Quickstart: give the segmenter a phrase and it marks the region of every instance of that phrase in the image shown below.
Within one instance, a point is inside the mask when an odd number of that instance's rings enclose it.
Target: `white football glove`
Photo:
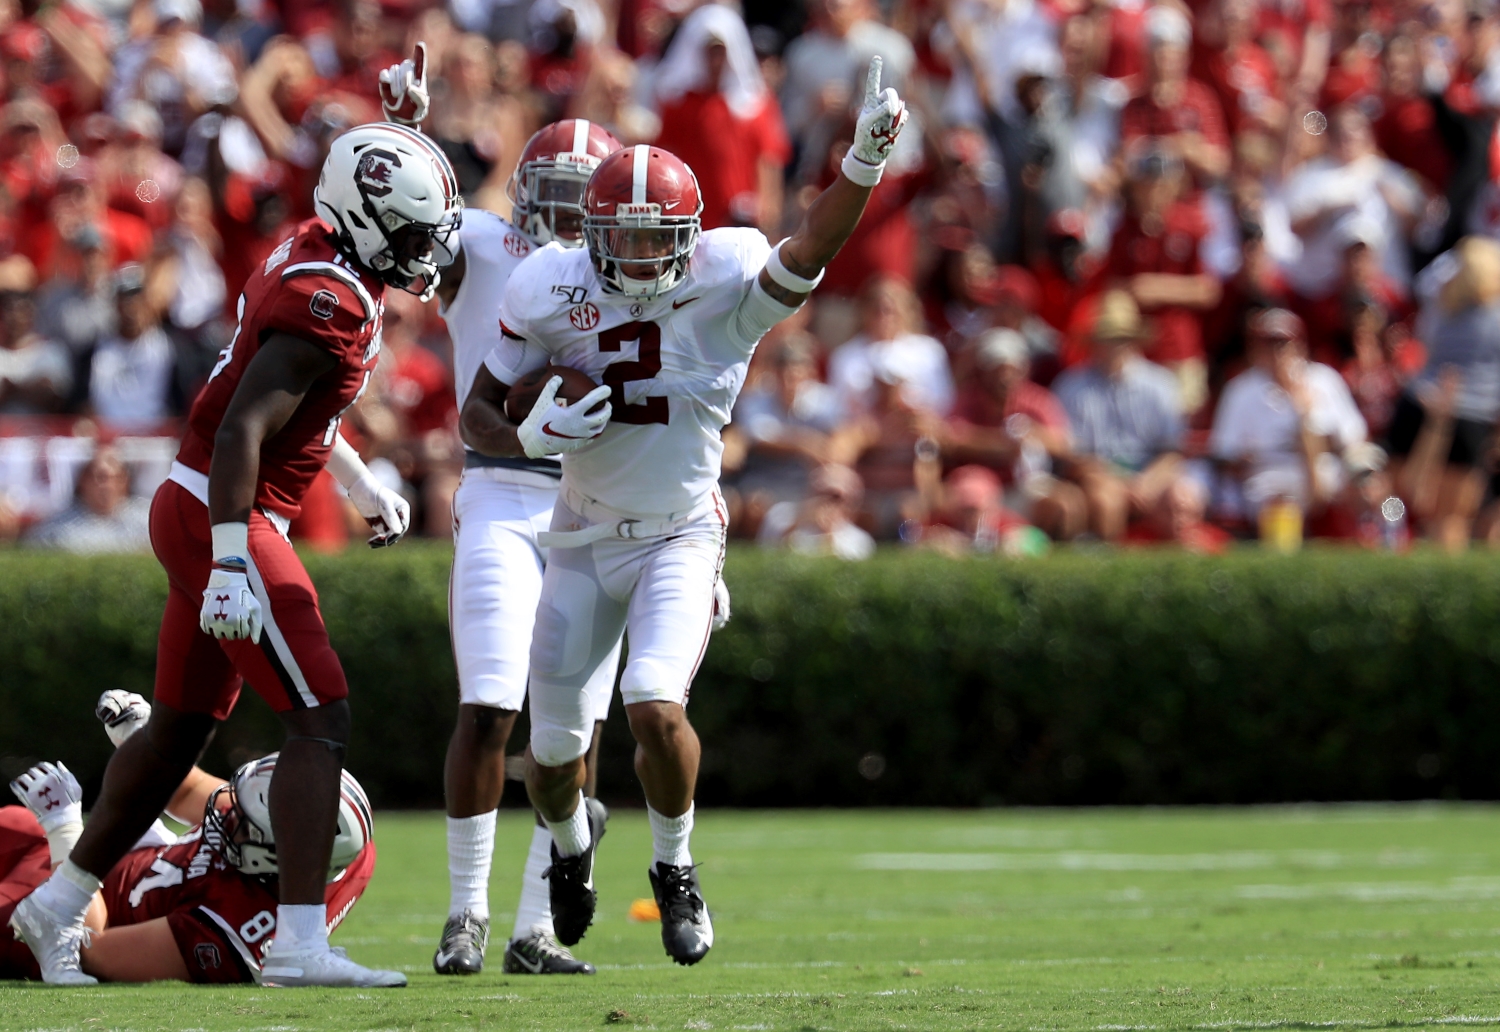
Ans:
[[[426,44],[420,41],[415,44],[414,56],[379,72],[379,90],[383,111],[389,121],[413,127],[418,126],[427,116],[431,104],[426,75]]]
[[[78,781],[63,763],[42,762],[31,768],[9,783],[12,792],[36,817],[45,832],[50,833],[70,821],[82,821],[81,800],[82,792]]]
[[[722,629],[731,620],[731,600],[729,591],[724,581],[721,577],[716,580],[714,587],[714,611],[711,629],[715,632]]]
[[[200,613],[200,627],[203,632],[220,639],[248,639],[258,643],[262,627],[261,606],[251,590],[246,573],[215,567],[211,572],[207,587],[203,593],[203,603]]]
[[[140,695],[119,689],[112,689],[102,693],[96,705],[95,715],[104,725],[105,731],[113,745],[117,748],[128,738],[145,725],[151,714],[151,704]]]
[[[410,505],[401,494],[382,485],[375,476],[367,473],[348,489],[349,496],[358,512],[365,518],[375,533],[367,542],[373,548],[395,545],[410,527]]]
[[[906,106],[893,88],[879,89],[883,59],[875,55],[869,65],[862,106],[857,121],[853,141],[844,163],[844,172],[852,180],[862,185],[874,185],[870,178],[878,182],[879,174],[909,116]],[[849,165],[851,159],[866,167],[868,171]]]
[[[546,384],[526,418],[516,430],[527,457],[536,458],[575,451],[603,432],[612,414],[612,408],[608,401],[612,388],[601,385],[573,404],[565,405],[556,401],[556,394],[562,383],[561,377],[554,376]],[[604,403],[598,411],[590,414],[589,410],[600,402]]]

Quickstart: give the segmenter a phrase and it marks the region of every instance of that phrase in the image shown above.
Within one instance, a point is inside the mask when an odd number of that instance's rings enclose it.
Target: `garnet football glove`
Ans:
[[[382,485],[378,479],[368,471],[348,488],[349,497],[357,510],[376,533],[367,541],[371,548],[395,545],[410,527],[410,505],[401,494]]]
[[[426,77],[426,44],[420,41],[415,44],[414,56],[382,71],[379,75],[379,90],[383,111],[390,122],[417,127],[427,116],[431,104]]]
[[[879,182],[886,161],[908,117],[906,106],[894,89],[889,87],[882,92],[879,87],[883,61],[876,55],[869,65],[862,107],[857,120],[853,141],[843,161],[842,170],[845,176],[858,185],[872,187]]]
[[[569,406],[556,402],[556,395],[563,382],[561,377],[553,376],[539,394],[528,416],[518,427],[517,434],[527,456],[537,458],[575,451],[603,432],[612,414],[612,408],[608,401],[612,388],[602,385]],[[591,414],[589,410],[601,403],[602,407]]]
[[[211,572],[207,587],[203,593],[203,603],[200,613],[200,627],[203,632],[220,639],[248,639],[258,643],[262,626],[261,606],[250,588],[246,573],[224,568],[216,567]]]
[[[81,821],[81,788],[77,780],[62,763],[42,762],[31,768],[9,783],[12,792],[36,817],[45,832],[51,832],[70,820]]]
[[[140,695],[119,689],[112,689],[102,693],[96,705],[95,714],[104,725],[105,730],[113,745],[117,748],[128,738],[144,726],[151,714],[151,704]]]

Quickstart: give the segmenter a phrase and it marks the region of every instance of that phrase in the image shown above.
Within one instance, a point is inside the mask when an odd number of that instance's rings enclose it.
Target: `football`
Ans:
[[[565,404],[571,404],[579,400],[599,386],[597,382],[581,371],[568,367],[549,365],[524,375],[510,388],[505,401],[506,417],[518,425],[529,415],[540,393],[553,376],[561,377],[563,382],[556,395],[556,401]]]

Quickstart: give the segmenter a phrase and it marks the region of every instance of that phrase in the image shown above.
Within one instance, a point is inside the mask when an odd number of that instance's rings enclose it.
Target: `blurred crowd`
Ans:
[[[685,158],[701,179],[704,226],[753,225],[779,240],[838,171],[866,66],[874,54],[914,112],[860,225],[810,304],[762,342],[726,436],[725,487],[738,537],[857,559],[885,540],[951,552],[1041,553],[1057,541],[1164,542],[1209,552],[1255,537],[1286,549],[1311,536],[1398,549],[1423,536],[1454,549],[1500,537],[1500,140],[1500,5],[1488,0],[753,0],[737,6],[654,0],[0,0],[0,537],[83,550],[141,547],[142,504],[165,471],[143,439],[169,436],[232,333],[240,285],[311,206],[311,188],[329,142],[346,127],[378,118],[377,74],[426,40],[434,102],[426,129],[450,156],[469,204],[508,214],[507,183],[522,145],[538,126],[567,115],[599,121],[626,143],[655,142]],[[375,471],[414,502],[418,532],[446,537],[461,462],[448,339],[434,307],[392,292],[378,377],[344,426]],[[324,477],[293,532],[314,546],[337,550],[364,530],[335,483]]]

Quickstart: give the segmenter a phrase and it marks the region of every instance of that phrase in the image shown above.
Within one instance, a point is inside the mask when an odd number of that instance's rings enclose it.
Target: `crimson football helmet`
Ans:
[[[621,149],[621,143],[602,126],[584,119],[564,119],[540,128],[527,142],[507,188],[513,207],[512,222],[540,245],[555,241],[566,247],[581,247],[583,210],[581,200],[585,186],[593,172],[607,156]]]
[[[688,165],[670,152],[647,145],[638,145],[609,155],[592,175],[583,194],[585,240],[595,266],[607,290],[633,297],[653,298],[671,290],[681,283],[699,238],[703,203],[697,179]]]

